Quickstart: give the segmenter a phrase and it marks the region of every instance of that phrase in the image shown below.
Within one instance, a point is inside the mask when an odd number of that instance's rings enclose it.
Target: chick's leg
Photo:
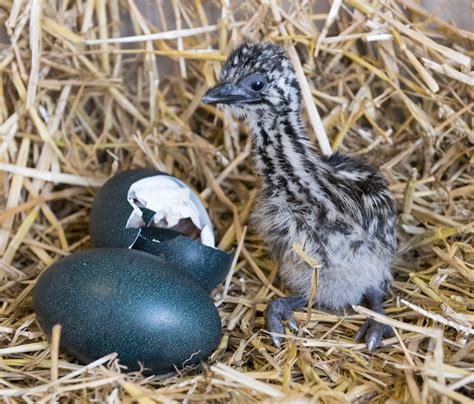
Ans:
[[[392,328],[390,326],[379,323],[372,319],[367,319],[365,321],[358,331],[355,337],[356,342],[360,342],[365,339],[368,347],[368,351],[372,352],[379,346],[380,342],[383,337],[393,337],[394,335]],[[382,304],[384,296],[384,293],[378,290],[370,289],[365,296],[371,310],[381,314],[385,314]]]
[[[287,297],[279,297],[269,302],[265,314],[266,328],[273,333],[284,334],[284,328],[282,321],[286,322],[289,327],[294,330],[298,329],[297,323],[293,315],[293,310],[306,306],[308,301],[304,296],[289,296]],[[273,335],[272,338],[275,345],[279,347],[281,345],[282,337]]]

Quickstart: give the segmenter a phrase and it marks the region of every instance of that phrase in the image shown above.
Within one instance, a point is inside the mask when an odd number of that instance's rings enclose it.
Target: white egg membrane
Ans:
[[[215,241],[213,227],[206,209],[195,193],[183,182],[174,177],[163,175],[158,175],[144,178],[132,184],[129,188],[127,198],[133,209],[125,228],[141,228],[147,226],[142,217],[143,214],[140,208],[146,208],[156,212],[153,218],[152,222],[149,226],[164,228],[170,228],[178,224],[179,220],[189,218],[192,222],[200,231],[200,239],[203,245],[215,248]]]

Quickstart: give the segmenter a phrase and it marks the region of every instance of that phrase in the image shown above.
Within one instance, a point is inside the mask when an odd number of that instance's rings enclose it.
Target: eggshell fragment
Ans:
[[[231,266],[233,259],[233,253],[227,254],[217,249],[209,247],[199,242],[172,230],[151,227],[142,229],[133,247],[135,249],[149,253],[165,259],[173,265],[192,276],[199,284],[209,292],[224,280]]]

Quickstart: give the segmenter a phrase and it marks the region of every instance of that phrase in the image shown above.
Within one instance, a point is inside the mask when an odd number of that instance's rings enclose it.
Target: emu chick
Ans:
[[[307,254],[317,259],[321,265],[316,299],[313,303],[322,308],[337,311],[366,300],[372,309],[383,314],[382,301],[392,282],[391,261],[396,248],[396,206],[383,178],[379,172],[358,160],[336,153],[328,157],[321,157],[310,144],[301,114],[301,91],[290,61],[281,47],[266,43],[243,43],[230,54],[221,71],[219,84],[207,92],[202,101],[226,105],[234,115],[245,119],[250,129],[254,164],[261,181],[260,197],[253,213],[253,219],[275,259],[279,261],[279,275],[293,295],[271,301],[266,312],[267,327],[274,333],[283,334],[282,320],[286,320],[291,328],[297,328],[292,311],[306,305],[310,294],[312,270],[292,249],[293,243],[300,243]],[[378,345],[382,337],[391,335],[391,328],[367,319],[356,336],[357,340],[365,339],[371,352]],[[282,337],[274,335],[274,342],[279,345]]]

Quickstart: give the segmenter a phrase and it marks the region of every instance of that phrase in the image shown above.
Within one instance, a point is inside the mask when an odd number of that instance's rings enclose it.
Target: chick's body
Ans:
[[[281,47],[265,43],[241,45],[232,52],[221,71],[221,82],[204,96],[204,102],[225,104],[235,116],[245,118],[250,128],[253,159],[261,181],[260,197],[253,214],[253,219],[264,238],[273,256],[280,264],[279,273],[284,283],[295,296],[276,299],[270,303],[267,312],[267,322],[271,331],[282,333],[283,329],[280,320],[290,320],[294,309],[305,304],[310,295],[312,270],[293,249],[294,243],[300,243],[306,254],[317,259],[321,265],[315,304],[321,307],[336,310],[360,303],[366,297],[373,309],[383,313],[382,300],[392,281],[390,265],[396,246],[396,207],[382,176],[378,171],[355,159],[336,153],[328,157],[321,157],[310,144],[301,114],[301,92],[292,64]],[[379,344],[381,336],[390,334],[382,325],[366,321],[357,338],[365,335],[370,350]],[[280,337],[274,337],[277,344]]]
[[[337,155],[321,160],[309,148],[307,152],[309,160],[317,161],[318,169],[307,168],[307,173],[299,173],[304,190],[303,194],[292,194],[263,182],[261,195],[253,214],[253,219],[275,259],[280,262],[279,273],[285,285],[295,294],[309,298],[312,270],[293,249],[294,243],[300,243],[306,254],[317,259],[320,264],[316,304],[322,308],[337,310],[360,303],[367,290],[372,289],[385,293],[392,282],[390,263],[396,246],[395,229],[395,206],[382,177],[374,170],[356,161]],[[320,172],[321,168],[326,172],[323,176]]]

